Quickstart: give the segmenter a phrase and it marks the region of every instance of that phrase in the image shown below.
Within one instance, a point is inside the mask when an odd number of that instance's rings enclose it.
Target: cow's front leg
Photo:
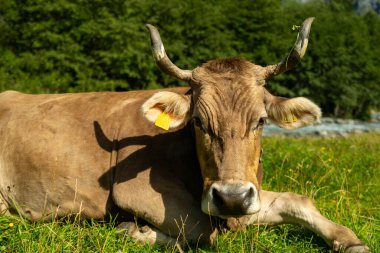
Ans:
[[[272,224],[272,225],[289,223],[301,225],[316,233],[320,236],[336,251],[344,250],[345,253],[366,253],[370,252],[369,248],[361,241],[357,237],[351,230],[346,227],[335,223],[320,214],[309,198],[297,194],[285,192],[281,193],[265,191],[261,191],[261,210],[256,214],[249,217],[245,217],[247,223],[252,224]]]
[[[149,223],[151,229],[145,229],[133,228],[132,224],[128,225],[130,231],[126,234],[140,241],[144,241],[153,244],[157,243],[160,244],[193,243],[204,242],[208,243],[212,242],[215,236],[215,228],[212,223],[212,219],[201,211],[200,204],[177,179],[169,176],[163,177],[159,175],[153,175],[156,177],[147,177],[141,172],[137,177],[114,185],[113,192],[113,198],[116,205],[122,209]]]

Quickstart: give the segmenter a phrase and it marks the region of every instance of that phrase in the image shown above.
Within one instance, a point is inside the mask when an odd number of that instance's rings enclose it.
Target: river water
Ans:
[[[351,133],[376,132],[380,134],[380,122],[363,122],[351,120],[326,120],[318,124],[304,127],[302,128],[290,130],[277,127],[276,125],[270,124],[264,126],[264,136],[271,136],[275,135],[288,136],[346,136]]]

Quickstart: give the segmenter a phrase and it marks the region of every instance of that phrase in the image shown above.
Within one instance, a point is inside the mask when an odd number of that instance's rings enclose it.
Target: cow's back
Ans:
[[[113,177],[112,173],[108,173],[118,160],[110,145],[120,137],[120,131],[127,131],[128,136],[148,134],[153,134],[152,127],[142,118],[140,110],[141,105],[154,91],[117,93],[93,93],[38,95],[30,95],[9,91],[0,94],[0,189],[2,197],[9,203],[14,203],[22,214],[32,220],[41,219],[42,215],[53,214],[58,216],[81,212],[83,216],[94,218],[101,218],[112,208],[113,204],[110,192]]]

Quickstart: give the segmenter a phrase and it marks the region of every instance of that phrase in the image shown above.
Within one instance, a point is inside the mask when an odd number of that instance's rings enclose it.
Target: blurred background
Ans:
[[[220,57],[243,57],[257,64],[264,65],[277,63],[289,52],[296,38],[297,31],[291,29],[295,25],[301,25],[304,19],[310,16],[316,17],[311,32],[308,50],[302,62],[294,70],[276,77],[268,83],[267,87],[272,93],[282,96],[307,96],[322,107],[325,116],[346,118],[369,119],[371,110],[380,110],[380,0],[227,0],[170,0],[166,1],[136,0],[0,0],[0,91],[15,90],[30,93],[50,93],[100,91],[124,91],[136,89],[147,89],[187,85],[159,72],[151,55],[149,37],[145,27],[145,23],[151,23],[159,28],[167,53],[174,63],[182,68],[192,69],[206,61]]]

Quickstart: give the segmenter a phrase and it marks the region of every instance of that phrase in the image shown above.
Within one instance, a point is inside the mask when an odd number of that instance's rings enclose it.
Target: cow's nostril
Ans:
[[[221,195],[220,191],[215,188],[213,188],[212,191],[212,198],[215,205],[219,207],[224,205],[224,201]]]
[[[244,198],[242,202],[243,202],[242,204],[243,208],[247,208],[251,205],[251,201],[249,200],[252,200],[254,198],[255,192],[253,188],[254,187],[250,187],[248,191],[245,193]]]
[[[250,187],[249,192],[247,197],[251,198],[254,197],[254,191],[253,187]]]

